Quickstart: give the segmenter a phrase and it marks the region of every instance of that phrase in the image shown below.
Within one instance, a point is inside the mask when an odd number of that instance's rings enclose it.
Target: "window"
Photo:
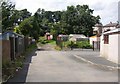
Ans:
[[[109,44],[109,35],[104,35],[104,44]]]

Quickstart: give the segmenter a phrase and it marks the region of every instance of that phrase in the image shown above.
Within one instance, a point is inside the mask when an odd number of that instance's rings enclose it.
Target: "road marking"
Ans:
[[[84,61],[90,64],[103,67],[106,67],[110,70],[120,70],[120,67],[106,66],[108,65],[97,64],[83,58],[77,55],[74,55],[75,57]]]

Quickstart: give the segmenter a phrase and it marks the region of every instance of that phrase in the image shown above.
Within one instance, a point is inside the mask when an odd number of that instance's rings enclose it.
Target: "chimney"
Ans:
[[[112,22],[109,23],[112,24]]]

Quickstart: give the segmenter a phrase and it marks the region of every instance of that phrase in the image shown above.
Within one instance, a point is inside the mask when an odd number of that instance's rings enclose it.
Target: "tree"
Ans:
[[[15,10],[15,5],[8,1],[9,2],[2,2],[1,6],[2,10],[2,30],[4,33],[7,29],[7,28],[15,26],[14,25],[14,23],[12,19],[14,8]]]
[[[66,11],[64,11],[63,15],[62,13],[62,18],[61,22],[63,22],[67,24],[68,25],[64,25],[64,29],[65,28],[69,31],[65,32],[68,34],[72,33],[76,34],[80,34],[81,33],[87,36],[91,36],[93,31],[92,27],[97,23],[99,23],[99,21],[100,17],[98,16],[96,17],[91,14],[93,14],[93,10],[91,9],[89,9],[88,5],[82,5],[84,6],[78,5],[76,7],[74,6],[68,6]]]
[[[33,33],[34,31],[32,23],[33,23],[33,17],[28,17],[30,18],[26,18],[24,21],[23,20],[19,26],[19,27],[20,32],[18,32],[26,36],[33,36]]]
[[[30,17],[31,15],[31,13],[26,10],[28,9],[24,9],[19,11],[15,9],[15,4],[11,3],[13,2],[7,1],[8,2],[3,1],[1,5],[2,11],[2,28],[3,32],[7,31],[7,29],[11,28],[12,29],[17,25],[18,25],[26,18]]]
[[[90,9],[88,5],[82,5],[72,6],[68,6],[66,11],[46,11],[43,9],[38,9],[32,17],[31,14],[27,9],[19,10],[15,10],[15,5],[14,5],[10,3],[4,2],[3,4],[2,2],[2,7],[3,11],[2,12],[3,15],[2,19],[3,25],[3,29],[4,31],[8,29],[6,28],[12,27],[12,28],[17,25],[19,25],[19,27],[17,27],[16,26],[15,31],[26,36],[30,36],[36,38],[34,39],[38,39],[39,36],[43,36],[46,32],[50,32],[55,36],[55,40],[58,34],[83,34],[87,36],[89,36],[93,35],[93,31],[92,27],[97,23],[100,23],[100,17],[98,16],[93,16],[93,11],[95,10]]]

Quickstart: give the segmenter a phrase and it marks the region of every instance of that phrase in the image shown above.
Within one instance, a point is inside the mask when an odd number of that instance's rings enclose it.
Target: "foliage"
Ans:
[[[88,41],[82,41],[75,43],[77,44],[79,48],[83,48],[88,49],[92,48],[92,47]]]
[[[57,36],[60,34],[83,34],[87,36],[89,36],[93,35],[93,28],[92,28],[96,23],[100,23],[100,17],[98,16],[93,16],[93,14],[94,10],[90,9],[88,5],[83,5],[71,6],[67,6],[67,10],[63,11],[46,11],[43,9],[38,8],[38,9],[32,17],[31,14],[27,9],[20,10],[16,10],[14,4],[10,2],[2,2],[2,6],[1,4],[2,10],[2,24],[3,32],[4,32],[9,28],[15,28],[15,32],[22,34],[26,36],[30,36],[37,40],[39,39],[39,36],[45,36],[43,35],[47,32],[49,32],[54,35],[53,36],[54,40],[56,40]],[[20,26],[18,27],[16,29],[16,26]]]
[[[66,43],[65,41],[65,46],[69,47],[69,48],[73,47],[71,48],[80,48],[91,49],[92,47],[89,43],[88,41],[77,41],[76,43],[74,42],[67,41]]]
[[[13,15],[13,11],[15,7],[15,5],[10,2],[2,2],[1,6],[2,10],[2,28],[3,32],[8,28],[13,26],[12,15]]]
[[[9,77],[14,75],[16,71],[17,71],[23,67],[23,64],[27,55],[33,51],[33,50],[37,48],[36,44],[31,44],[30,47],[29,45],[27,49],[21,56],[17,57],[15,61],[11,61],[3,63],[2,64],[2,74],[3,82],[7,80],[8,80]]]
[[[48,43],[52,45],[56,45],[56,41],[54,40],[48,40]]]
[[[31,17],[29,18],[28,18],[21,22],[21,25],[20,23],[19,28],[22,34],[26,36],[32,36],[33,30],[32,32],[33,28],[32,21],[33,18]]]
[[[39,37],[39,38],[38,42],[42,44],[46,44],[47,42],[45,38],[46,37]]]
[[[55,49],[60,51],[61,49],[62,51],[61,47],[57,46],[55,46]]]
[[[17,26],[14,28],[14,32],[17,33],[21,33],[19,26]]]
[[[1,2],[2,16],[2,28],[3,32],[7,31],[9,29],[13,29],[14,27],[14,26],[18,25],[26,18],[30,17],[31,15],[31,13],[27,11],[27,9],[20,10],[16,10],[15,8],[15,4],[14,4],[8,0],[9,1],[3,1]]]
[[[55,40],[48,40],[44,37],[39,37],[38,43],[39,42],[41,44],[50,44],[55,45],[56,44]]]

